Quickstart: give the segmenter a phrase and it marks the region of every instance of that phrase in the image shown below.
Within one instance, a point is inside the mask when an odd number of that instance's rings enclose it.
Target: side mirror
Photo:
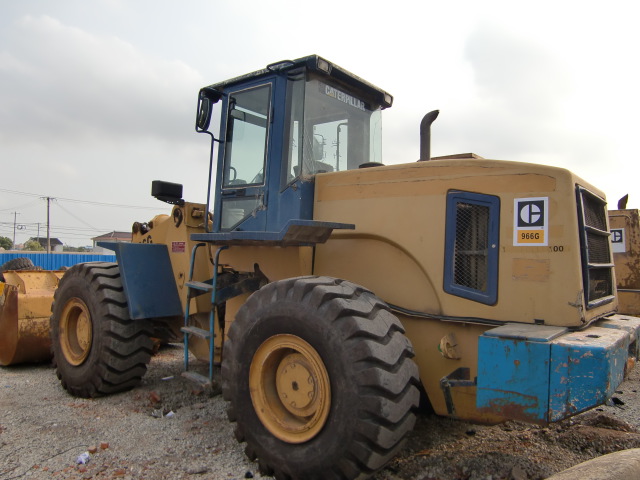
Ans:
[[[197,117],[197,126],[200,130],[207,131],[209,127],[211,118],[212,110],[212,103],[210,99],[206,97],[201,96],[199,100],[199,109]]]
[[[202,131],[207,131],[209,127],[212,115],[213,105],[218,102],[222,95],[220,92],[209,87],[206,87],[200,90],[198,102],[198,112],[196,122],[197,128]]]

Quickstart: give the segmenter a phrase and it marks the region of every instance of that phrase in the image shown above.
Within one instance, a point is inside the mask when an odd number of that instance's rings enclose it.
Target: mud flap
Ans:
[[[115,251],[124,289],[126,295],[131,319],[157,318],[183,315],[182,309],[166,245],[162,244],[147,244],[99,242],[99,246]]]

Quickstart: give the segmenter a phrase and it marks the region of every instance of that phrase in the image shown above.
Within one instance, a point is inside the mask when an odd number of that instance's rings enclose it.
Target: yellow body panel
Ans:
[[[618,239],[612,237],[613,254],[620,313],[631,315],[640,315],[640,214],[637,209],[609,210],[609,220],[611,230],[623,230],[623,237]]]
[[[482,318],[503,322],[541,323],[558,326],[579,327],[614,309],[612,303],[589,310],[584,309],[575,189],[578,184],[603,197],[600,192],[564,169],[511,162],[482,160],[421,162],[413,164],[317,175],[314,219],[357,224],[355,231],[335,232],[327,243],[316,247],[315,273],[345,278],[368,287],[387,302],[407,309],[435,315]],[[445,293],[443,289],[444,266],[446,197],[450,189],[500,196],[500,224],[499,265],[498,299],[496,305],[486,305]],[[515,246],[513,241],[514,199],[549,197],[548,246]]]

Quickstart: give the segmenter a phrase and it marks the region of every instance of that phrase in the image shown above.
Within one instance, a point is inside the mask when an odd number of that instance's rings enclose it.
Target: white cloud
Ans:
[[[53,142],[99,142],[105,132],[132,137],[153,136],[174,141],[191,126],[197,88],[205,83],[199,74],[181,61],[156,58],[141,53],[131,44],[116,37],[97,36],[78,28],[66,25],[48,16],[25,16],[14,26],[15,36],[8,49],[0,52],[4,74],[0,80],[0,101],[6,106],[0,112],[2,143],[21,142],[35,130],[40,138]]]
[[[3,161],[2,188],[41,195],[132,205],[157,205],[158,214],[168,209],[150,197],[150,181],[157,178],[196,183],[200,188],[196,193],[201,199],[206,188],[201,173],[207,170],[207,144],[193,130],[197,90],[206,83],[198,72],[179,59],[170,59],[144,52],[117,36],[101,35],[70,25],[50,16],[31,16],[25,15],[11,24],[0,47],[0,154]],[[125,209],[81,209],[78,203],[68,208],[86,223],[107,229],[128,230],[133,221],[151,218],[153,211],[129,211]],[[43,209],[39,205],[21,211],[20,220],[42,222]],[[21,204],[24,197],[0,193],[0,205],[6,207]],[[86,243],[71,236],[66,241]],[[69,217],[68,222],[86,226]]]

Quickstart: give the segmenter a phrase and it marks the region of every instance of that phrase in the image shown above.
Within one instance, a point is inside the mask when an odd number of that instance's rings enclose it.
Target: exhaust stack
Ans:
[[[430,160],[431,156],[430,151],[430,139],[431,135],[430,130],[431,124],[435,121],[439,114],[439,110],[435,110],[426,114],[423,118],[420,124],[420,156],[419,161],[426,161]]]

